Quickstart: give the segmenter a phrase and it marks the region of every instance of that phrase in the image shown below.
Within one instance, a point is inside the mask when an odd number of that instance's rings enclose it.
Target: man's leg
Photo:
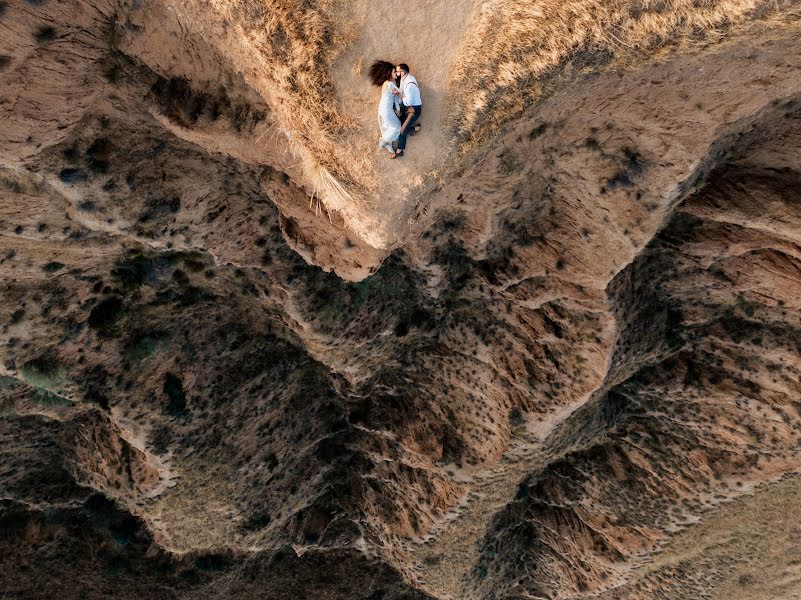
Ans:
[[[406,126],[405,131],[401,133],[398,139],[398,150],[404,150],[406,146],[406,139],[408,135],[412,130],[416,121],[417,121],[421,114],[421,106],[417,106],[415,107],[409,107],[414,109],[414,113],[409,121]]]
[[[398,138],[397,145],[397,150],[400,151],[405,150],[407,134],[405,132],[401,132]]]

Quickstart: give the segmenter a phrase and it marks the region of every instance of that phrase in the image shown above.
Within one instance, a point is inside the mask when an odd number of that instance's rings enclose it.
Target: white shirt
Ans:
[[[419,87],[416,78],[410,74],[406,74],[401,78],[400,89],[401,100],[405,106],[421,106],[422,102]]]

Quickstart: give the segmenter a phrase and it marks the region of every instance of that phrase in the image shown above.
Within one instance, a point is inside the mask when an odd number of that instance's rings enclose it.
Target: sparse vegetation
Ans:
[[[123,304],[121,299],[116,296],[112,296],[102,300],[102,301],[92,308],[88,318],[88,323],[91,328],[97,331],[99,335],[106,337],[112,336],[115,331],[115,325],[123,314]]]
[[[54,407],[57,406],[69,406],[73,404],[70,400],[44,389],[34,389],[29,393],[28,397],[34,402],[41,405]]]
[[[37,30],[34,36],[37,43],[42,44],[54,40],[56,37],[56,33],[55,29],[51,26],[40,26]]]
[[[129,252],[126,257],[116,263],[111,272],[112,278],[122,291],[132,291],[155,278],[155,269],[152,260],[140,252],[135,250]]]
[[[566,68],[577,70],[594,69],[616,60],[620,62],[638,60],[644,52],[652,53],[666,46],[688,46],[706,44],[724,37],[728,31],[751,18],[765,19],[777,23],[798,18],[792,9],[793,3],[779,4],[764,0],[755,4],[746,0],[678,0],[670,3],[645,0],[615,0],[611,2],[588,0],[553,1],[535,4],[530,1],[492,0],[472,23],[467,33],[466,47],[457,64],[453,89],[458,90],[459,98],[452,103],[457,110],[452,126],[468,149],[513,117],[519,116],[546,87],[547,78]]]
[[[40,388],[51,388],[58,385],[64,381],[65,377],[65,370],[59,361],[53,350],[47,350],[36,358],[25,363],[20,369],[20,373],[26,382],[35,387]]]
[[[63,168],[59,173],[58,177],[62,182],[71,185],[83,181],[87,178],[85,174],[82,170],[75,168]]]
[[[86,157],[89,163],[89,170],[97,174],[103,174],[108,172],[110,159],[115,150],[113,145],[107,138],[98,138],[90,145],[86,152]]]
[[[503,175],[508,176],[518,171],[522,168],[522,164],[519,159],[513,151],[506,149],[498,156],[499,164],[499,172]]]
[[[63,269],[65,265],[63,263],[56,261],[50,261],[42,266],[42,270],[46,273],[54,273]]]
[[[176,417],[185,415],[187,411],[187,399],[183,388],[183,384],[180,378],[172,372],[167,372],[164,378],[163,390],[168,399],[165,410],[169,415]]]
[[[168,452],[173,437],[172,432],[167,425],[162,424],[155,427],[151,430],[148,438],[148,442],[156,454],[162,455]]]

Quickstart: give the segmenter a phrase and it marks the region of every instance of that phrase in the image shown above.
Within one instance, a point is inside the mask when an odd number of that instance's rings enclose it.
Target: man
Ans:
[[[401,102],[401,115],[400,113],[401,124],[400,135],[398,139],[398,146],[394,158],[403,156],[406,145],[406,139],[408,135],[412,135],[417,129],[415,127],[421,116],[422,112],[422,101],[419,86],[415,77],[410,74],[408,65],[404,63],[396,65],[396,77],[400,77],[399,95]]]

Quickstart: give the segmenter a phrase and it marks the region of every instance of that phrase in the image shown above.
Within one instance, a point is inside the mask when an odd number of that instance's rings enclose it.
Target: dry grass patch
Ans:
[[[342,155],[340,140],[344,131],[353,125],[352,119],[338,111],[336,93],[331,75],[333,63],[342,50],[354,41],[364,17],[364,4],[362,0],[319,0],[312,2],[305,0],[214,0],[214,10],[234,31],[229,38],[243,45],[236,60],[248,71],[274,111],[275,127],[288,139],[290,148],[311,186],[311,192],[321,197],[334,196],[342,200],[352,200],[348,189],[355,185],[369,187],[371,179],[369,167]]]
[[[698,47],[720,40],[735,27],[758,19],[770,26],[786,25],[801,18],[796,0],[524,0],[490,0],[483,5],[468,31],[460,60],[457,64],[453,88],[459,90],[459,102],[453,102],[455,112],[451,127],[468,150],[508,120],[517,116],[542,93],[544,80],[572,62],[578,69],[595,67],[612,62],[627,62],[656,54],[663,48]]]

